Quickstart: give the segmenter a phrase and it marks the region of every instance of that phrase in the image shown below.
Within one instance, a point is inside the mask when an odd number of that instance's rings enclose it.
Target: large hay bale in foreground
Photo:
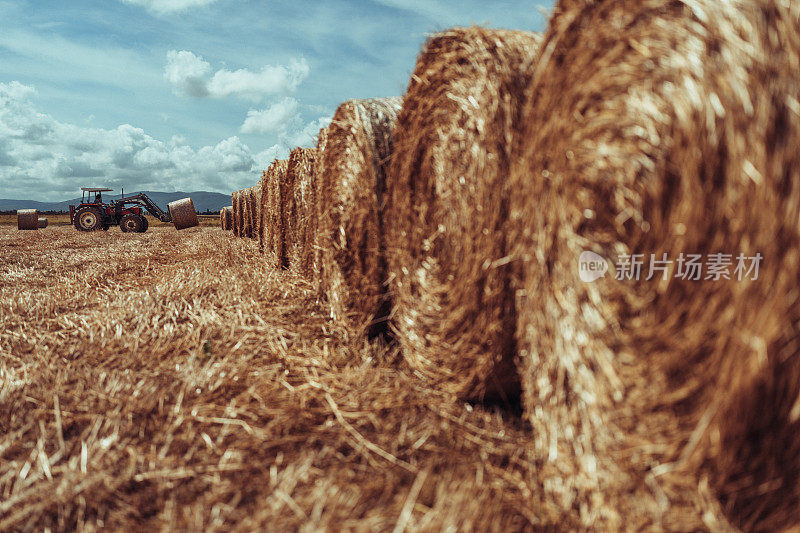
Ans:
[[[530,89],[519,153],[511,173],[512,262],[519,265],[518,332],[525,410],[534,432],[544,488],[569,514],[578,510],[585,526],[606,529],[719,529],[776,530],[800,525],[800,343],[800,154],[800,36],[799,4],[770,0],[735,3],[700,0],[690,3],[628,0],[616,2],[571,3],[556,9]],[[606,276],[591,283],[582,280],[578,260],[587,250],[619,265],[636,253],[646,261],[639,281]],[[675,274],[686,274],[688,254],[700,254],[707,264],[718,253],[728,254],[730,278],[691,280]],[[763,257],[757,281],[736,279],[737,255]],[[664,255],[673,262],[647,282],[649,266]]]
[[[313,275],[312,264],[313,264],[314,240],[312,225],[313,221],[316,217],[316,183],[314,171],[317,150],[313,148],[297,148],[292,151],[289,159],[287,171],[288,181],[293,184],[293,195],[290,201],[287,226],[288,230],[288,248],[287,253],[289,264],[306,277]]]
[[[263,226],[262,248],[270,260],[281,266],[280,259],[283,253],[284,239],[281,220],[282,210],[280,201],[282,184],[286,178],[288,160],[275,160],[263,175],[261,185],[261,218]]]
[[[429,39],[417,62],[398,121],[394,139],[394,151],[387,178],[386,223],[388,267],[394,304],[393,323],[404,357],[414,369],[437,382],[437,386],[467,399],[520,393],[514,358],[514,296],[510,287],[505,234],[507,229],[509,160],[521,105],[542,36],[533,33],[468,28],[448,30]]]
[[[322,287],[327,296],[333,318],[345,322],[359,332],[384,327],[388,311],[385,285],[386,271],[384,251],[382,214],[384,198],[386,165],[391,154],[392,136],[401,104],[400,97],[347,101],[339,106],[327,131],[326,145],[319,158],[317,182],[319,187],[318,198],[319,228],[318,242],[322,256]]]
[[[18,230],[36,230],[39,228],[38,221],[38,211],[34,209],[22,209],[17,211]]]

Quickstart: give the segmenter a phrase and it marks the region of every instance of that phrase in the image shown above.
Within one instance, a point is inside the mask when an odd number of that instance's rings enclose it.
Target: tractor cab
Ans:
[[[82,190],[82,198],[81,205],[91,204],[94,205],[99,205],[103,203],[102,198],[102,192],[112,192],[112,189],[106,188],[96,188],[84,187]]]

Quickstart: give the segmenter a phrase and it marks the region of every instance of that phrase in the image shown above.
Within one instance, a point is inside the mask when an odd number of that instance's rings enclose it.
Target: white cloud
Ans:
[[[211,67],[209,63],[189,51],[173,51],[167,52],[167,64],[165,68],[165,77],[176,89],[180,93],[190,96],[197,97],[206,97],[210,94],[207,87],[208,83],[207,77],[211,71]]]
[[[293,132],[285,137],[285,141],[289,146],[312,147],[316,146],[320,129],[328,126],[331,122],[333,116],[324,116],[310,122],[304,126],[301,130]]]
[[[121,0],[122,2],[143,7],[154,14],[161,15],[180,12],[193,8],[203,7],[213,3],[217,0]]]
[[[176,94],[199,98],[208,97],[221,98],[234,96],[257,102],[270,95],[285,94],[293,92],[310,73],[310,68],[305,59],[293,60],[287,65],[265,66],[258,72],[242,69],[233,71],[222,69],[211,75],[212,69],[211,65],[201,57],[188,50],[177,51],[173,50],[167,53],[167,61],[164,73],[165,77],[173,86]]]
[[[230,137],[213,146],[206,146],[195,150],[177,136],[166,142],[153,138],[140,128],[125,124],[109,130],[64,123],[38,111],[32,101],[36,93],[33,87],[12,82],[0,84],[0,189],[5,197],[31,198],[44,196],[55,201],[74,193],[82,186],[105,185],[113,188],[171,190],[205,190],[226,192],[254,184],[258,179],[265,154],[253,155],[248,147],[237,137]]]
[[[253,157],[255,161],[256,167],[266,170],[275,159],[286,159],[289,155],[289,149],[278,144],[276,144],[257,154]]]
[[[294,98],[287,97],[264,110],[250,110],[241,128],[242,133],[246,133],[277,134],[284,133],[295,124],[299,120],[298,103]]]

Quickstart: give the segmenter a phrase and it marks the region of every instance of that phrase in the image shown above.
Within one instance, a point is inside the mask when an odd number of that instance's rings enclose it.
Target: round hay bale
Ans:
[[[800,6],[780,0],[668,2],[624,1],[562,4],[551,21],[523,111],[524,124],[510,174],[512,262],[517,266],[518,345],[526,415],[535,436],[535,453],[543,460],[541,485],[570,515],[577,511],[585,527],[600,529],[712,530],[716,529],[779,530],[800,525],[800,415],[800,328],[800,103]],[[758,280],[736,278],[737,255],[761,258]],[[592,282],[583,252],[598,253],[597,267],[611,262],[611,272]],[[704,264],[700,280],[686,279],[688,254],[699,254]],[[729,279],[709,277],[708,263],[719,264],[730,260]],[[636,253],[645,265],[636,278]],[[663,268],[647,279],[653,264]]]
[[[168,209],[173,223],[177,230],[185,229],[198,226],[199,223],[195,208],[191,199],[191,197],[168,203]]]
[[[225,227],[226,231],[232,231],[233,227],[233,206],[228,206],[224,208],[225,223]]]
[[[382,214],[384,200],[386,165],[391,154],[393,132],[402,102],[400,98],[375,99],[347,101],[339,106],[328,129],[325,149],[321,152],[318,179],[319,244],[322,255],[322,287],[327,296],[333,318],[348,324],[359,333],[368,330],[372,333],[384,328],[389,310],[385,284],[386,276]]]
[[[310,278],[316,290],[318,295],[322,295],[321,271],[322,257],[322,252],[319,242],[320,192],[321,177],[323,171],[322,164],[322,156],[327,145],[328,128],[321,128],[318,134],[317,143],[317,152],[314,163],[313,176],[314,176],[313,197],[313,211],[309,222],[307,236],[308,245],[310,249],[309,257],[310,265],[308,269]]]
[[[289,264],[304,276],[310,276],[311,270],[313,247],[313,239],[310,234],[309,225],[316,216],[314,168],[317,150],[313,148],[297,148],[291,152],[287,169],[287,182],[291,183],[292,196],[289,200],[289,206],[286,223],[288,236],[287,255]]]
[[[267,171],[263,171],[259,183],[259,215],[257,235],[260,251],[264,253],[265,247],[265,233],[266,229],[265,218],[268,212],[266,208],[267,196],[269,188]]]
[[[237,207],[238,191],[234,191],[231,195],[232,206],[231,204],[232,223],[231,230],[233,231],[234,235],[238,237],[237,216],[238,211]]]
[[[232,218],[233,220],[232,207],[230,206],[225,206],[220,211],[220,228],[224,231],[230,231],[233,229]]]
[[[17,211],[18,225],[18,230],[34,230],[38,229],[38,211],[34,209],[22,209]]]
[[[260,215],[260,186],[254,186],[249,189],[248,198],[248,203],[250,207],[251,223],[251,232],[250,239],[258,239],[258,235]]]
[[[43,229],[48,227],[48,219],[45,217],[39,217],[37,223],[38,229]]]
[[[250,189],[248,188],[240,190],[242,206],[242,237],[249,238],[253,236],[252,225],[252,207],[250,201]]]
[[[288,167],[288,160],[275,160],[266,171],[262,184],[262,215],[264,227],[264,250],[270,260],[282,267],[284,239],[281,221],[282,215],[281,200],[281,191]]]
[[[519,381],[514,359],[514,295],[508,281],[510,276],[505,237],[510,190],[507,186],[512,141],[518,128],[519,112],[542,37],[534,33],[458,27],[431,37],[419,57],[406,94],[394,138],[394,151],[387,176],[386,224],[388,268],[393,302],[393,326],[404,357],[415,370],[431,379],[438,387],[466,399],[519,396]]]

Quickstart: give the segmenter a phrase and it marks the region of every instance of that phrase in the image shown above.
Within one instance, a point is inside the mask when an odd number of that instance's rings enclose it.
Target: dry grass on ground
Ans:
[[[356,340],[327,319],[309,284],[292,273],[267,267],[255,243],[211,228],[179,232],[159,228],[141,236],[105,231],[86,235],[65,227],[25,233],[0,227],[0,530],[85,529],[131,527],[208,529],[299,528],[411,529],[513,529],[549,524],[555,510],[540,502],[529,428],[507,409],[453,402],[404,369],[392,349]]]

